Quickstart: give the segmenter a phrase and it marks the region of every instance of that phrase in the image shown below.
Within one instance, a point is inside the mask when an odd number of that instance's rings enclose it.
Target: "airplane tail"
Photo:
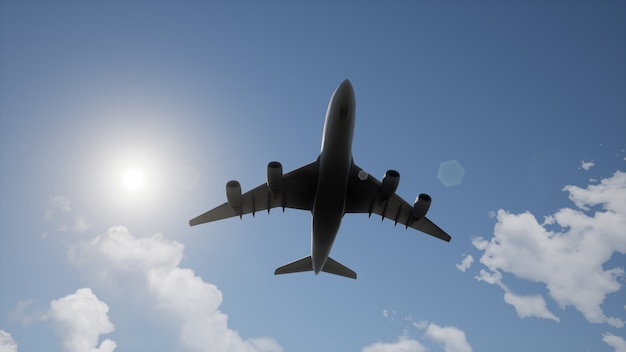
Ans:
[[[358,274],[352,270],[329,257],[328,257],[326,262],[322,270],[322,271],[333,274],[343,276],[349,278],[356,279]]]
[[[275,275],[309,271],[313,271],[313,267],[312,260],[311,256],[305,257],[280,267],[275,270]],[[357,275],[355,272],[331,258],[329,256],[322,270],[322,271],[333,274],[349,278],[356,279]]]

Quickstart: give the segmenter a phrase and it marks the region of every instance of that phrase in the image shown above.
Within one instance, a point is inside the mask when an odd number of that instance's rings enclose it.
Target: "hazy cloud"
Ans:
[[[71,294],[51,302],[48,317],[59,326],[62,335],[64,350],[72,352],[83,352],[87,351],[96,352],[110,352],[116,349],[116,343],[109,339],[104,340],[97,348],[98,340],[100,335],[112,332],[114,328],[108,317],[108,306],[97,298],[89,288],[82,288]]]
[[[79,234],[83,233],[91,228],[91,224],[84,217],[79,215],[72,218],[69,215],[73,212],[70,203],[70,201],[66,196],[59,194],[50,198],[48,206],[44,213],[45,220],[49,222],[53,220],[58,224],[57,229],[60,232],[72,231]],[[48,237],[48,232],[44,232],[41,237],[44,238]]]
[[[613,335],[610,333],[604,333],[603,336],[602,340],[610,346],[613,347],[615,352],[626,352],[626,342],[623,337]]]
[[[456,268],[461,271],[464,272],[470,267],[474,260],[474,259],[471,255],[467,255],[462,261],[461,264],[456,264]]]
[[[47,304],[43,304],[39,301],[34,299],[19,300],[10,315],[12,319],[20,322],[24,326],[28,326],[33,322],[47,320],[46,313],[48,309]]]
[[[71,212],[71,208],[69,199],[65,196],[60,194],[54,196],[50,198],[48,206],[44,214],[46,221],[51,221],[54,217],[56,213],[67,213]]]
[[[88,222],[85,218],[81,216],[77,216],[74,220],[73,227],[72,225],[72,230],[77,233],[83,233],[90,229],[92,224]]]
[[[0,351],[3,352],[17,352],[18,350],[18,345],[13,339],[10,333],[8,333],[2,330],[0,330]]]
[[[216,286],[205,282],[191,270],[179,266],[182,259],[184,246],[180,243],[169,240],[160,234],[143,237],[135,237],[124,226],[111,227],[106,234],[99,236],[92,241],[75,246],[70,251],[70,261],[79,267],[87,267],[111,277],[133,274],[140,277],[138,284],[144,286],[152,299],[146,300],[146,304],[155,304],[155,308],[180,326],[179,337],[182,344],[190,351],[282,351],[282,347],[272,338],[264,337],[245,340],[241,338],[238,332],[229,328],[227,315],[219,310],[222,300],[222,293]]]
[[[623,233],[626,226],[626,173],[617,171],[611,177],[601,180],[600,184],[580,188],[576,186],[565,186],[565,190],[578,209],[564,208],[546,218],[543,225],[529,212],[514,214],[499,209],[493,237],[488,241],[477,237],[471,241],[476,248],[484,252],[479,261],[490,271],[482,270],[477,279],[493,284],[497,284],[505,290],[505,301],[515,306],[520,317],[534,316],[556,320],[555,316],[547,310],[543,297],[536,295],[522,297],[512,293],[501,281],[501,272],[513,274],[517,278],[545,284],[549,294],[561,308],[571,305],[581,312],[590,323],[604,323],[621,328],[625,322],[618,318],[606,316],[601,307],[606,295],[619,291],[622,287],[618,280],[624,277],[624,267],[604,268],[614,253],[626,254],[626,238]],[[547,230],[547,225],[561,227],[560,231]],[[589,209],[599,206],[594,213]]]

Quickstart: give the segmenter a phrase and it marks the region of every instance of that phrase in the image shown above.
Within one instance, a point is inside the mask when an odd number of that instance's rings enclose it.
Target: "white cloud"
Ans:
[[[544,298],[540,295],[525,296],[516,294],[507,289],[504,296],[504,299],[506,303],[513,305],[517,313],[520,318],[535,317],[539,318],[550,319],[558,322],[561,320],[557,317],[548,309]]]
[[[471,352],[472,348],[466,339],[465,333],[461,330],[452,326],[446,326],[442,327],[431,322],[426,329],[426,336],[442,346],[445,352]]]
[[[420,330],[425,330],[428,326],[429,322],[426,320],[420,320],[416,322],[413,322],[412,324],[413,326]]]
[[[523,319],[524,318],[533,317],[549,319],[559,322],[559,318],[554,315],[548,308],[543,297],[539,295],[529,296],[524,296],[516,294],[509,289],[506,285],[502,283],[502,274],[498,271],[488,272],[481,268],[479,275],[475,277],[477,280],[496,285],[504,290],[504,301],[514,307],[519,317]]]
[[[367,346],[362,349],[361,352],[424,352],[429,351],[418,341],[405,336],[398,337],[398,341],[389,343],[381,342],[377,342]]]
[[[134,237],[124,226],[111,227],[106,234],[102,235],[87,243],[83,243],[72,248],[69,253],[70,261],[78,267],[86,268],[100,272],[102,277],[114,278],[130,274],[139,276],[137,284],[143,286],[152,299],[144,300],[146,304],[152,304],[170,320],[175,322],[180,326],[179,337],[181,343],[190,351],[282,351],[282,347],[273,339],[266,337],[244,340],[236,331],[228,328],[228,316],[219,310],[222,300],[222,293],[216,286],[205,282],[191,270],[179,266],[182,259],[184,246],[180,243],[166,239],[163,235],[157,234],[145,237]]]
[[[581,168],[585,170],[589,170],[591,167],[595,166],[595,163],[591,161],[587,162],[583,161],[581,163]]]
[[[626,352],[626,342],[623,337],[613,335],[610,333],[605,333],[607,334],[603,334],[603,336],[602,340],[610,346],[613,347],[615,352]]]
[[[520,279],[545,284],[551,298],[555,300],[561,308],[571,305],[581,312],[590,323],[604,323],[621,328],[625,322],[618,318],[606,316],[601,307],[606,295],[619,291],[622,287],[618,280],[624,277],[624,267],[604,268],[615,252],[626,255],[626,237],[623,230],[626,226],[626,173],[617,171],[611,177],[601,180],[600,184],[583,187],[567,186],[563,189],[569,192],[569,197],[579,209],[564,208],[549,216],[542,226],[531,212],[512,214],[504,210],[499,210],[493,236],[489,241],[478,238],[471,240],[475,247],[484,252],[479,261],[490,270],[482,272],[476,279],[501,286],[505,291],[505,301],[515,306],[520,317],[535,316],[552,319],[556,318],[545,308],[543,298],[537,295],[522,298],[513,294],[501,281],[501,273],[509,273]],[[548,231],[544,225],[559,226],[562,231]],[[590,208],[594,206],[602,207],[591,214]]]
[[[13,339],[10,333],[8,333],[2,330],[0,330],[0,352],[17,352],[18,350],[18,345]]]
[[[471,255],[467,255],[462,261],[461,264],[456,264],[456,268],[461,271],[464,272],[470,267],[474,260],[474,259]]]
[[[396,311],[395,309],[390,311],[391,310],[385,309],[384,309],[382,313],[384,314],[382,315],[390,321],[394,321],[396,315]]]
[[[87,351],[94,352],[110,352],[116,349],[116,343],[109,339],[103,340],[99,347],[96,347],[100,335],[112,332],[114,328],[108,317],[108,306],[97,298],[89,288],[83,288],[78,290],[73,294],[68,295],[57,300],[53,300],[50,304],[49,319],[57,323],[60,328],[63,340],[64,350],[72,352],[83,352]]]
[[[466,339],[465,333],[461,329],[451,326],[440,326],[434,323],[431,323],[425,320],[420,320],[416,322],[412,322],[412,326],[423,332],[425,338],[441,346],[445,352],[471,352],[472,348]],[[362,349],[362,352],[402,352],[406,351],[417,352],[423,352],[430,351],[421,342],[415,339],[408,337],[405,331],[405,335],[400,336],[396,342],[387,343],[383,342],[379,342],[369,345]]]

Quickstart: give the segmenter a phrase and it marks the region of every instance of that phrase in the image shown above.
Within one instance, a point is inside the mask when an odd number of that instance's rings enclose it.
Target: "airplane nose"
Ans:
[[[334,97],[339,99],[340,101],[345,102],[346,102],[351,105],[354,103],[354,93],[353,88],[351,82],[347,79],[345,79],[339,86],[336,90]]]
[[[351,82],[350,83],[349,79],[345,79],[340,85],[339,90],[344,92],[348,92],[353,91],[353,88]]]

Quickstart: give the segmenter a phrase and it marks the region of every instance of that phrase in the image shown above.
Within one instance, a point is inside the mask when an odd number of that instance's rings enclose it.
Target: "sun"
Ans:
[[[145,176],[142,170],[138,168],[130,168],[123,172],[122,179],[122,183],[125,188],[130,191],[135,192],[140,190],[144,187],[145,183]]]

